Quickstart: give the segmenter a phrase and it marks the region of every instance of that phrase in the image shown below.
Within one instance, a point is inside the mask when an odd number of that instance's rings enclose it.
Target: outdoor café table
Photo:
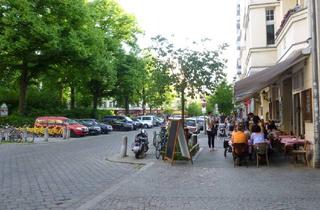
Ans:
[[[305,140],[304,139],[300,139],[289,137],[285,138],[281,138],[281,143],[283,146],[284,151],[285,155],[287,152],[287,148],[292,146],[294,148],[298,146],[303,146],[305,142]]]

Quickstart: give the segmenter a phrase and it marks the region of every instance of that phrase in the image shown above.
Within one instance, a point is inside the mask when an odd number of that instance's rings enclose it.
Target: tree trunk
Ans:
[[[142,92],[142,107],[143,115],[145,115],[146,109],[146,99],[145,94],[145,90],[143,87]]]
[[[26,108],[26,98],[28,83],[28,72],[27,67],[23,67],[22,72],[21,70],[21,75],[19,79],[20,87],[19,104],[19,111],[21,114],[25,114]]]
[[[125,98],[125,115],[129,115],[129,99],[127,95]]]
[[[61,105],[65,105],[63,96],[64,90],[63,84],[61,84],[61,87],[59,88],[61,88],[59,92],[59,98]]]
[[[75,108],[75,87],[72,86],[70,87],[71,89],[70,104],[70,108],[73,109]]]
[[[153,113],[152,112],[152,106],[149,106],[149,114]]]
[[[185,96],[184,89],[182,89],[181,94],[181,110],[182,108],[181,113],[182,121],[182,125],[184,125],[184,121],[185,109]]]
[[[98,101],[98,97],[95,93],[93,96],[93,105],[92,116],[93,118],[97,118],[97,111]]]

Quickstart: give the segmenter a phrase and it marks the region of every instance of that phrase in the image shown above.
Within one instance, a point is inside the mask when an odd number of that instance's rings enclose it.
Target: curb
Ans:
[[[78,207],[77,210],[86,210],[93,209],[98,203],[117,190],[121,187],[126,185],[129,181],[132,181],[132,178],[140,174],[149,168],[155,163],[151,162],[142,167],[139,171],[127,177],[116,185],[114,185],[95,197]]]

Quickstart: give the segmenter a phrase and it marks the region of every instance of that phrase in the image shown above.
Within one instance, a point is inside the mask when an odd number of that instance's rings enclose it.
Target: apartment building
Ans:
[[[312,39],[314,30],[313,25],[313,3],[318,1],[312,0],[240,0],[238,2],[240,27],[238,33],[239,47],[238,45],[239,53],[237,70],[238,74],[238,80],[235,84],[235,97],[237,102],[241,103],[246,113],[252,112],[264,119],[274,119],[279,125],[281,130],[303,137],[314,143],[317,148],[319,143],[314,141],[315,137],[318,142],[317,126],[315,126],[315,114],[313,105],[316,99],[318,102],[320,98],[315,98],[315,90],[313,85],[315,84],[314,72],[318,71],[313,62],[312,51],[313,53],[312,42],[316,39]]]

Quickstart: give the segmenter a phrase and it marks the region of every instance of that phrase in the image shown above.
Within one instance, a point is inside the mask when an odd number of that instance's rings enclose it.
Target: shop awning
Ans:
[[[259,91],[277,81],[276,78],[296,64],[307,58],[311,52],[307,52],[303,49],[292,52],[287,59],[256,73],[236,82],[234,87],[235,95],[235,100],[238,102],[250,97]]]

